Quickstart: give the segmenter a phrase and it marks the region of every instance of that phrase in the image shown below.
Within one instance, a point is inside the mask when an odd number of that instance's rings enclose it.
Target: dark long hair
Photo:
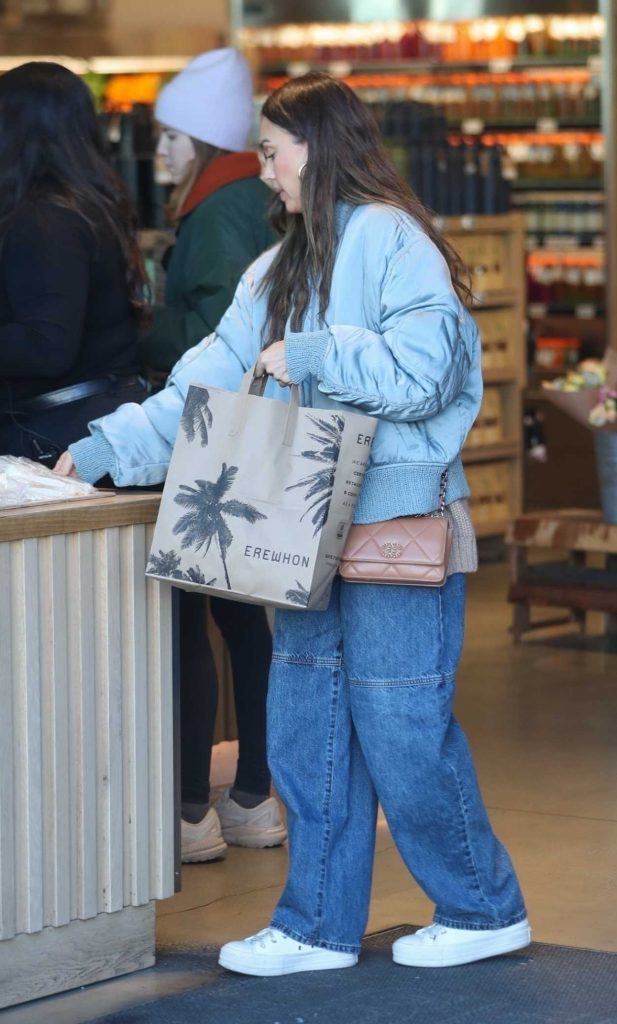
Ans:
[[[271,214],[273,225],[283,236],[281,247],[263,280],[263,289],[268,291],[268,316],[265,332],[267,344],[283,337],[285,325],[290,314],[292,331],[301,331],[312,285],[318,288],[320,318],[322,323],[329,300],[336,245],[335,204],[340,198],[354,205],[378,202],[387,204],[410,214],[434,243],[448,264],[454,287],[463,302],[470,298],[469,286],[465,282],[465,269],[458,255],[432,223],[430,216],[409,186],[400,178],[383,147],[377,126],[368,108],[348,86],[325,73],[312,72],[286,83],[268,97],[262,109],[262,116],[308,145],[308,160],[302,176],[302,214],[287,214],[283,202],[277,197],[273,202]]]
[[[129,294],[132,303],[139,312],[144,308],[147,290],[145,270],[138,243],[136,223],[122,182],[110,163],[89,90],[80,78],[62,66],[51,62],[32,61],[24,64],[0,76],[0,245],[21,205],[30,201],[50,202],[74,210],[95,230],[103,224],[117,241],[126,262]]]

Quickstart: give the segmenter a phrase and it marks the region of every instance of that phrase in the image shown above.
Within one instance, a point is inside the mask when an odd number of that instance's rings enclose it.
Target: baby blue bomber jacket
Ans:
[[[352,205],[337,203],[338,244],[328,308],[323,323],[319,323],[316,294],[312,296],[302,333],[285,332],[289,376],[301,386],[303,404],[316,408],[350,406],[380,419],[355,514],[356,523],[376,522],[403,515],[424,513],[436,509],[442,472],[448,466],[447,504],[469,495],[459,452],[479,410],[482,394],[480,341],[477,327],[453,289],[447,265],[435,246],[409,214],[383,204]],[[165,477],[188,387],[191,383],[237,391],[243,374],[255,363],[262,348],[267,299],[259,287],[276,251],[275,247],[258,257],[241,279],[233,301],[214,333],[189,350],[174,367],[165,389],[140,405],[128,404],[89,425],[91,436],[70,446],[79,477],[93,482],[108,472],[118,487],[160,483]],[[289,392],[270,379],[265,395],[288,401]]]

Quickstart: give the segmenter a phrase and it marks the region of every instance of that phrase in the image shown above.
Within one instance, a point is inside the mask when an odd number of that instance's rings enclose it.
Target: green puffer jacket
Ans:
[[[250,263],[275,241],[275,237],[267,222],[267,208],[271,193],[257,176],[236,180],[217,188],[191,208],[180,219],[175,242],[168,259],[164,307],[155,307],[151,327],[140,339],[140,354],[143,367],[168,372],[184,353],[213,331],[231,303],[240,278]]]

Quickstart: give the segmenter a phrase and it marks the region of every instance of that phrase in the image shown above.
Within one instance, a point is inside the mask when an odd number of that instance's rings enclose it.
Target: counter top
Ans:
[[[129,492],[122,492],[59,502],[41,503],[0,510],[0,543],[18,540],[140,524],[153,523],[156,519],[162,493],[157,491]]]

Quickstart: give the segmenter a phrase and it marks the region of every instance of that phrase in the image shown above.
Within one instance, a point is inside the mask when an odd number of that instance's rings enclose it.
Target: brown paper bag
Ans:
[[[199,590],[218,596],[287,608],[326,608],[367,464],[378,420],[340,408],[312,409],[299,407],[298,389],[293,387],[290,403],[249,393],[253,372],[246,374],[239,393],[191,385],[171,458],[146,574],[186,589]]]

